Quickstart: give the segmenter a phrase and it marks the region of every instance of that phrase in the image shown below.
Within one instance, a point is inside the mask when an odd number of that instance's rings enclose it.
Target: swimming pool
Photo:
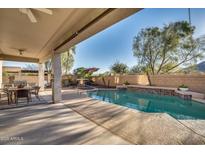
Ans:
[[[177,119],[205,119],[205,104],[200,103],[195,101],[184,100],[180,98],[173,96],[164,96],[153,94],[137,92],[133,90],[96,90],[98,91],[93,91],[87,92],[87,95],[92,98],[104,101],[110,103],[116,104],[130,108],[135,109],[146,112],[157,113],[167,113]]]

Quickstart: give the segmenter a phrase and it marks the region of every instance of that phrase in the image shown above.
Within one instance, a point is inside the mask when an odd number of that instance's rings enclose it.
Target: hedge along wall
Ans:
[[[194,75],[189,74],[185,75],[157,75],[151,76],[151,79],[152,85],[156,86],[173,87],[177,87],[182,84],[184,84],[188,86],[190,90],[197,92],[204,93],[205,93],[205,74],[196,74]]]
[[[182,75],[170,75],[166,74],[168,75],[155,75],[150,77],[153,86],[171,87],[175,87],[176,89],[179,85],[183,84],[187,85],[190,89],[192,91],[203,93],[205,93],[205,74],[198,74],[190,75],[192,74]],[[131,84],[138,85],[148,85],[148,83],[149,83],[146,75],[119,75],[117,76],[110,76],[104,77],[107,86],[109,81],[110,81],[110,85],[111,87],[115,87],[117,85],[121,85],[126,81],[127,81]],[[94,77],[93,80],[97,85],[104,85],[102,79],[102,77]]]

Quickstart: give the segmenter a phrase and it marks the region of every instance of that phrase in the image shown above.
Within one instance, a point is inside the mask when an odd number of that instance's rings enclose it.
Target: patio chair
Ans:
[[[25,87],[27,85],[27,81],[24,80],[20,81],[22,80],[17,80],[15,81],[14,82],[14,87]]]
[[[3,88],[7,88],[5,89],[12,87],[14,85],[12,84],[3,84]]]
[[[31,89],[31,96],[32,94],[35,95],[35,97],[39,100],[40,100],[39,95],[40,86],[34,86],[32,91]]]
[[[0,91],[0,101],[2,101],[2,98],[7,98],[8,104],[8,105],[11,104],[12,100],[11,94],[9,93],[8,89],[4,89]]]
[[[32,82],[27,84],[31,87],[35,87],[36,85],[36,83],[34,82]]]
[[[17,105],[18,103],[18,99],[21,98],[26,98],[27,99],[27,103],[29,103],[30,99],[30,94],[29,90],[21,89],[23,90],[17,90],[15,94],[15,101]]]

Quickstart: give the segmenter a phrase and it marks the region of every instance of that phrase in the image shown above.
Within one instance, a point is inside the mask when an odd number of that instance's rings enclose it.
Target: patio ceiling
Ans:
[[[3,60],[21,61],[30,62],[39,62],[43,61],[47,59],[52,55],[53,51],[58,53],[63,52],[67,49],[76,44],[84,40],[108,27],[140,10],[136,8],[128,9],[110,9],[100,8],[96,9],[88,8],[81,9],[74,8],[56,9],[52,9],[52,15],[50,15],[34,9],[31,10],[37,20],[36,24],[31,22],[26,14],[24,14],[16,8],[17,9],[0,9],[0,59]]]

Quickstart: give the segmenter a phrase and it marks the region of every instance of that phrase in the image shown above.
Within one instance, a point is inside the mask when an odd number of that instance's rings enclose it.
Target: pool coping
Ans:
[[[205,104],[205,99],[193,98],[191,99],[199,103]]]
[[[130,109],[134,111],[142,112],[148,114],[153,114],[151,113],[156,114],[166,114],[171,117],[178,121],[179,120],[188,120],[186,119],[177,119],[169,114],[165,112],[160,112],[156,113],[152,112],[147,112],[138,110],[124,106],[120,105],[117,106],[128,108],[126,109]],[[97,99],[90,97],[85,93],[99,90],[110,90],[114,91],[119,89],[115,88],[100,88],[98,89],[86,90],[82,92],[78,93],[81,94],[85,94],[86,96],[95,100],[97,100]],[[205,100],[200,99],[192,98],[192,101],[196,101],[194,102],[205,105]],[[111,103],[104,101],[100,100],[98,101],[102,101],[102,102],[116,105],[118,104]],[[201,120],[199,119],[191,119],[194,120]],[[177,97],[180,99],[183,99],[179,97]],[[177,96],[172,96],[175,97]],[[172,97],[171,95],[170,97]]]
[[[87,90],[81,93],[81,94],[85,94],[88,98],[90,98],[94,100],[97,100],[105,104],[108,104],[117,106],[122,108],[126,108],[127,110],[131,110],[133,112],[141,112],[147,114],[155,114],[158,115],[156,114],[160,115],[165,114],[171,117],[176,120],[178,119],[176,119],[167,113],[165,112],[156,112],[158,113],[150,112],[146,112],[138,110],[124,106],[112,103],[111,103],[104,101],[93,98],[88,96],[86,93],[92,91],[96,91],[96,89],[94,90],[88,90],[87,92]],[[97,89],[100,90],[113,90],[114,91],[118,89],[111,88],[113,89],[104,88],[102,89]]]
[[[104,90],[118,90],[117,87],[115,88],[97,88],[89,90],[85,90],[78,93],[85,93],[91,91]],[[198,103],[205,104],[205,99],[196,98],[192,98],[191,100],[196,101]],[[180,97],[179,97],[177,98],[184,99]],[[171,95],[170,97],[172,97]]]

